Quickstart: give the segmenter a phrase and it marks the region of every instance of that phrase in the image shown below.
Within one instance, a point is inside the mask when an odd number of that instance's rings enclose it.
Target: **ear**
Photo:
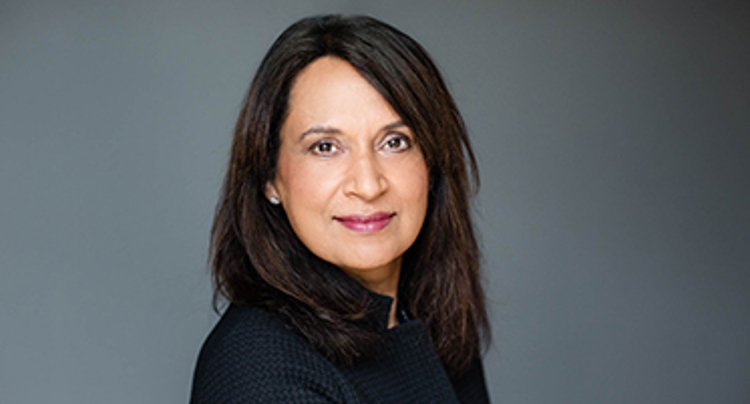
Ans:
[[[279,198],[279,194],[275,187],[271,181],[269,181],[265,184],[264,193],[265,197],[273,204],[279,204],[280,199]]]

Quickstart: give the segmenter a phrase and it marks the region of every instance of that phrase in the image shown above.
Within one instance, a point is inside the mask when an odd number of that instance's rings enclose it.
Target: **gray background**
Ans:
[[[497,2],[395,1],[172,2],[3,1],[0,6],[0,403],[179,403],[187,400],[197,350],[214,322],[206,264],[208,233],[240,101],[258,62],[280,30],[302,16],[327,12],[368,13],[396,25],[422,42],[441,66],[468,123],[480,162],[483,187],[476,204],[477,227],[482,234],[495,340],[484,365],[494,403],[750,403],[750,14],[747,2],[695,5],[686,2],[508,1]]]

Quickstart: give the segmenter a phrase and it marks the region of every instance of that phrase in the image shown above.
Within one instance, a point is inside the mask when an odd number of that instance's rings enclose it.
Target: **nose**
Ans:
[[[380,167],[376,156],[371,153],[364,153],[354,158],[349,171],[343,189],[345,195],[358,198],[367,201],[371,201],[377,198],[387,191],[388,187],[388,182]]]

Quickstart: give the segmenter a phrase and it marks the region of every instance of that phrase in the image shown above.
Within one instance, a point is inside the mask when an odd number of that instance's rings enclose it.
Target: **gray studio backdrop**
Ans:
[[[467,121],[479,158],[483,187],[475,204],[477,227],[482,235],[495,341],[484,362],[494,403],[746,403],[750,401],[750,19],[748,3],[636,1],[629,2],[565,1],[221,1],[213,2],[123,1],[2,1],[0,5],[0,403],[186,403],[196,354],[215,320],[206,265],[208,235],[235,118],[244,92],[262,55],[281,30],[300,17],[327,12],[368,13],[396,25],[423,42],[441,66]]]

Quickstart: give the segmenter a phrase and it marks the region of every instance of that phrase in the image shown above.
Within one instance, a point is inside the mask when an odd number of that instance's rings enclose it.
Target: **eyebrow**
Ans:
[[[299,138],[299,141],[303,140],[306,136],[314,134],[339,134],[343,132],[339,129],[334,127],[326,126],[315,126],[308,129],[301,134]],[[386,131],[407,126],[400,120],[388,124],[382,127],[379,131]]]
[[[301,134],[299,138],[300,141],[304,139],[306,136],[314,134],[340,134],[341,130],[333,127],[323,126],[315,126],[308,129]]]
[[[381,127],[381,131],[386,131],[402,127],[406,127],[402,120],[398,120],[386,125],[382,128]]]

